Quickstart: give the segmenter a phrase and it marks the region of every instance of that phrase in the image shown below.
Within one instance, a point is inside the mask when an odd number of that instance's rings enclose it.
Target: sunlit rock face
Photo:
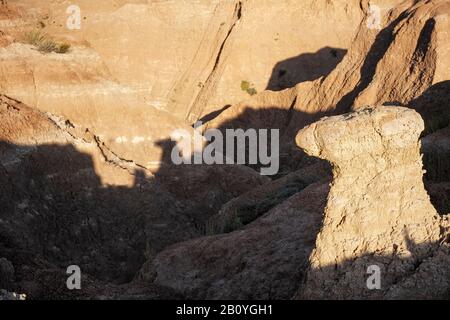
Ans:
[[[69,30],[67,26],[69,1],[18,0],[5,2],[0,8],[4,27],[1,37],[2,47],[0,51],[2,92],[41,110],[63,116],[90,129],[124,158],[138,160],[140,165],[150,168],[159,168],[161,153],[156,144],[170,133],[175,126],[181,127],[225,106],[250,98],[250,94],[242,88],[242,82],[247,82],[258,92],[288,88],[305,81],[314,80],[326,75],[341,61],[364,14],[359,7],[359,1],[309,1],[304,2],[278,1],[275,11],[272,1],[221,1],[215,0],[187,1],[99,1],[94,4],[88,0],[77,1],[81,16],[80,30]],[[65,54],[42,54],[21,40],[29,31],[40,31],[58,41],[70,44],[72,48]],[[334,34],[323,38],[322,34]]]
[[[358,112],[323,119],[301,130],[297,136],[297,144],[309,154],[327,160],[333,165],[333,178],[323,221],[323,226],[317,237],[315,248],[311,254],[306,283],[301,289],[300,298],[381,298],[385,296],[402,298],[402,290],[391,292],[398,282],[404,281],[423,263],[437,254],[441,238],[440,219],[430,201],[423,184],[423,173],[419,137],[424,128],[423,120],[417,112],[406,108],[386,106],[364,108]],[[448,284],[448,268],[443,264],[445,271],[430,278],[434,287],[429,287],[427,293],[417,292],[417,296],[442,294]],[[381,270],[381,287],[375,290],[366,284],[367,270],[372,264]]]
[[[203,298],[220,299],[363,298],[448,298],[449,283],[450,141],[450,98],[448,0],[77,0],[0,0],[0,299],[15,297],[14,292],[27,294],[27,298]],[[260,176],[257,165],[175,165],[172,157],[174,132],[193,134],[195,120],[203,121],[198,131],[210,129],[279,129],[279,171],[272,177]],[[84,279],[82,291],[68,291],[65,284],[68,264],[80,265]],[[73,30],[67,23],[79,11],[79,26]]]

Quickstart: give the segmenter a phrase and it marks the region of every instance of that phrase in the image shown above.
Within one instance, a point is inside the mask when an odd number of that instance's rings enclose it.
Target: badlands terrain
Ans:
[[[450,0],[56,0],[0,0],[0,299],[450,299]],[[206,132],[211,129],[279,130],[279,166],[276,175],[262,175],[259,164],[173,164],[173,131]],[[81,270],[81,289],[69,290],[67,267],[75,265]],[[374,274],[380,281],[370,282]]]

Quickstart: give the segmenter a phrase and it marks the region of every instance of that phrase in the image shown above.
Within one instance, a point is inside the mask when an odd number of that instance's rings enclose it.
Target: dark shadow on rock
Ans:
[[[191,240],[175,245],[157,256],[155,265],[150,262],[145,264],[141,276],[148,281],[179,289],[180,293],[191,299],[211,298],[216,299],[271,299],[289,299],[303,280],[308,264],[309,255],[314,247],[315,239],[321,227],[326,202],[316,211],[309,211],[306,199],[311,200],[307,187],[301,181],[294,186],[296,191],[290,193],[289,184],[276,186],[264,191],[266,184],[260,187],[262,193],[268,194],[268,201],[272,193],[275,202],[252,203],[247,208],[245,203],[236,210],[243,210],[244,220],[237,227],[223,228],[221,232],[230,232]],[[279,129],[282,133],[280,140],[280,175],[272,178],[279,178],[298,169],[316,164],[321,160],[307,156],[296,146],[294,140],[298,130],[322,117],[335,113],[307,114],[291,109],[282,109],[274,107],[256,110],[248,107],[235,118],[224,121],[217,127],[222,133],[227,129]],[[392,267],[409,263],[411,268],[402,273],[391,273],[393,284],[414,275],[414,269],[431,256],[424,255],[422,248],[427,248],[429,244],[415,244],[408,241],[408,249],[413,253],[411,260],[407,261],[395,255],[387,257],[375,257],[371,254],[361,258],[371,264],[383,263],[387,260],[392,261]],[[297,215],[317,215],[316,223],[304,229],[303,221],[296,221],[294,217],[286,217],[291,223],[278,219],[284,212],[287,216],[293,212],[284,208],[295,199],[303,194],[305,199],[296,203],[295,208],[303,213]],[[365,286],[368,275],[366,269],[360,267],[358,275],[357,286]],[[342,263],[342,267],[333,265],[330,270],[342,270],[351,264],[354,260]],[[278,248],[277,245],[289,243],[289,247]],[[259,164],[251,167],[257,171],[261,168]],[[290,264],[284,257],[289,257],[295,264]],[[328,190],[321,195],[326,200]],[[429,245],[436,249],[438,244],[434,243]],[[336,279],[334,272],[329,281]],[[287,197],[282,196],[283,191],[287,191]],[[441,296],[442,291],[436,291],[436,295]],[[303,237],[300,241],[297,237],[300,233]],[[164,154],[168,155],[171,150],[165,150]],[[293,123],[292,119],[303,119]],[[412,294],[418,293],[412,288]],[[292,130],[286,130],[287,125]],[[246,157],[249,151],[246,147]],[[297,252],[303,250],[301,254]]]
[[[274,67],[270,78],[266,88],[267,90],[278,91],[293,87],[297,84],[302,82],[315,80],[321,77],[326,76],[340,63],[347,52],[347,50],[338,48],[325,47],[314,53],[305,53],[295,57],[287,59],[277,63]]]
[[[9,289],[27,293],[29,298],[57,299],[91,297],[108,292],[108,288],[128,283],[132,280],[142,263],[168,245],[200,235],[176,198],[138,168],[134,173],[134,183],[129,186],[105,186],[97,174],[91,155],[80,152],[71,145],[48,145],[26,146],[0,142],[0,201],[0,256],[12,262],[15,268],[14,287]],[[83,273],[83,290],[67,290],[65,269],[72,264],[79,265]],[[153,297],[158,299],[158,294],[153,291]]]
[[[438,242],[415,243],[405,235],[405,244],[408,254],[399,255],[395,254],[382,254],[375,251],[331,265],[315,269],[310,267],[307,272],[307,276],[301,284],[296,299],[331,299],[358,300],[362,299],[379,300],[418,299],[432,300],[437,299],[446,300],[450,299],[450,239],[443,239]],[[379,287],[375,287],[374,276],[380,278]],[[374,266],[378,267],[379,272],[374,270]]]
[[[274,129],[279,130],[279,169],[277,173],[266,177],[273,180],[277,179],[297,170],[324,161],[319,159],[307,156],[301,149],[296,146],[295,139],[297,132],[305,126],[314,122],[324,116],[331,115],[334,111],[317,113],[313,114],[300,112],[293,109],[282,109],[274,106],[259,110],[248,107],[236,117],[222,122],[216,129],[220,130],[224,139],[222,146],[224,157],[228,154],[225,138],[227,129],[241,129],[245,132],[250,129],[258,130],[263,129],[268,130],[268,139],[266,143],[268,156],[272,155],[271,144],[272,134],[269,130]],[[176,193],[181,196],[186,195],[194,196],[190,183],[195,185],[199,183],[209,183],[213,186],[223,184],[229,179],[229,175],[239,174],[241,166],[236,165],[238,154],[235,141],[234,158],[233,158],[234,165],[217,164],[209,165],[201,164],[188,164],[174,165],[171,158],[172,152],[176,144],[170,139],[163,139],[156,143],[163,150],[161,160],[163,164],[155,175],[156,179],[165,182],[172,181],[172,185],[179,189]],[[261,172],[261,168],[270,166],[261,164],[259,156],[257,164],[249,164],[249,141],[248,136],[245,141],[245,167],[253,169],[255,174]],[[233,188],[236,192],[232,197],[226,196],[229,200],[242,194],[242,187],[235,183]],[[243,183],[253,175],[239,177]],[[216,207],[205,215],[211,217],[211,213],[217,213]],[[195,179],[201,176],[209,178],[203,181]],[[258,150],[252,150],[258,152],[261,145],[258,137]],[[194,163],[192,154],[190,160]],[[207,173],[205,176],[199,172]],[[181,193],[181,189],[186,190]],[[230,181],[225,183],[230,184]]]
[[[419,112],[424,120],[425,124],[425,130],[422,136],[425,136],[450,125],[450,80],[446,80],[435,84],[430,87],[421,95],[409,103],[409,106]]]
[[[258,219],[233,232],[195,239],[172,246],[156,257],[154,263],[149,262],[144,265],[141,275],[143,281],[176,288],[178,292],[188,299],[267,299],[290,299],[295,293],[305,274],[309,261],[309,256],[314,247],[316,236],[320,229],[329,187],[327,182],[312,184],[299,192],[289,197],[285,201],[263,215]]]
[[[103,185],[91,155],[79,151],[72,145],[45,144],[33,146],[17,145],[0,141],[0,197],[2,204],[0,211],[0,256],[10,260],[15,268],[15,286],[7,289],[28,293],[30,299],[80,298],[93,297],[117,291],[117,286],[123,286],[124,295],[130,289],[125,286],[132,281],[144,262],[149,261],[163,249],[175,243],[202,236],[208,219],[219,211],[223,204],[270,180],[262,177],[250,168],[236,165],[175,165],[171,163],[171,153],[175,143],[169,139],[158,142],[164,151],[161,160],[164,165],[151,177],[138,167],[133,173],[134,181],[130,186]],[[291,111],[273,108],[264,111],[248,110],[237,119],[223,124],[222,129],[232,127],[237,123],[245,124],[247,128],[276,128],[281,129]],[[83,273],[85,290],[69,292],[65,286],[65,269],[72,264],[79,265]],[[257,211],[259,216],[296,192],[290,193],[277,202],[266,206],[264,212]],[[255,117],[267,121],[279,118],[284,120],[278,124],[266,122],[254,123]],[[167,297],[156,292],[152,298]],[[252,217],[246,224],[258,217]]]
[[[406,105],[397,101],[386,102],[384,105],[394,105],[403,106],[415,109],[421,116],[424,120],[425,128],[421,136],[421,151],[423,155],[423,164],[426,171],[424,175],[424,184],[434,206],[440,214],[450,214],[450,131],[445,132],[441,130],[450,127],[450,80],[446,80],[435,84],[430,87],[422,94],[410,102]]]
[[[145,261],[150,261],[162,250],[176,243],[202,236],[206,221],[220,210],[225,203],[265,183],[252,168],[259,172],[261,165],[247,167],[231,165],[175,165],[170,161],[174,143],[168,138],[158,142],[163,151],[161,168],[150,177],[138,169],[133,173],[136,181],[130,186],[104,186],[96,172],[93,160],[90,155],[81,153],[71,145],[54,145],[22,146],[0,141],[0,198],[2,205],[0,209],[0,258],[5,257],[14,264],[17,287],[11,289],[35,291],[31,298],[47,297],[54,298],[68,293],[63,282],[47,283],[46,287],[36,288],[40,276],[50,270],[65,273],[65,268],[71,264],[77,264],[85,271],[88,278],[95,279],[93,286],[123,285],[131,281]],[[242,238],[253,242],[241,252],[240,245],[222,248],[234,259],[236,269],[225,270],[224,274],[246,270],[245,257],[251,255],[255,257],[255,264],[259,264],[258,255],[276,276],[266,278],[284,285],[288,283],[297,284],[307,266],[309,253],[314,244],[315,233],[308,242],[308,247],[298,248],[289,253],[289,247],[282,247],[287,258],[296,250],[306,250],[291,269],[284,268],[285,260],[276,258],[276,244],[291,243],[285,239],[295,239],[295,230],[273,228],[270,241],[261,241],[261,236],[265,239],[264,228],[259,230],[253,225],[261,222],[272,209],[307,189],[302,183],[298,188],[288,192],[286,196],[274,197],[276,203],[257,205],[256,215],[246,215],[244,232],[251,229],[248,239],[244,233]],[[279,174],[271,178],[276,179],[302,168],[316,164],[320,160],[306,156],[295,144],[295,136],[300,129],[324,116],[334,113],[305,114],[292,109],[281,109],[275,106],[261,110],[247,108],[235,118],[224,121],[218,128],[223,132],[227,129],[280,129],[280,163]],[[287,291],[277,292],[281,286],[265,286],[252,297],[285,297]],[[251,282],[253,272],[265,272],[261,261],[261,266],[247,274],[246,279]],[[429,90],[448,90],[447,82]],[[210,261],[201,249],[198,258]],[[262,257],[257,250],[265,250],[264,242],[269,250]],[[84,293],[84,297],[93,297],[93,292]],[[277,193],[285,191],[281,186],[276,188]],[[238,286],[239,282],[236,277],[233,283]],[[319,217],[318,227],[322,223]]]
[[[347,94],[337,103],[336,108],[338,110],[350,110],[350,109],[358,95],[369,85],[373,78],[378,64],[386,53],[389,47],[394,39],[396,26],[407,16],[407,12],[405,11],[396,19],[390,23],[387,27],[380,31],[376,37],[374,42],[368,52],[360,71],[361,78],[357,86]]]
[[[419,112],[423,119],[425,124],[425,129],[422,134],[421,143],[421,151],[423,155],[423,164],[426,171],[424,175],[424,184],[433,205],[440,214],[450,214],[450,131],[441,130],[450,127],[450,81],[446,80],[435,84],[430,87],[421,95],[410,102],[407,106],[414,109]],[[390,102],[385,105],[403,105],[397,102]]]
[[[274,106],[258,110],[259,109],[247,108],[237,117],[225,121],[218,126],[218,129],[225,134],[227,129],[241,129],[245,131],[249,129],[275,129],[279,131],[280,140],[279,141],[279,172],[270,178],[276,179],[306,166],[322,161],[318,159],[308,156],[296,145],[295,138],[299,130],[325,116],[333,115],[333,111],[328,112],[306,113],[295,110],[293,107],[289,109],[281,109]],[[259,163],[250,167],[259,172],[263,166]],[[270,138],[268,144],[268,149],[271,154],[270,145]],[[247,157],[249,152],[247,144],[246,153]]]
[[[231,105],[227,104],[229,105],[226,105],[220,109],[209,113],[198,120],[199,121],[203,123],[209,122],[210,121],[214,119],[219,116],[222,112],[226,111],[227,109],[231,107]]]
[[[185,281],[191,276],[179,270],[199,267],[199,272],[209,279],[198,276],[198,281],[205,281],[205,287],[192,292],[178,291],[187,298],[219,297],[230,292],[237,294],[228,296],[237,299],[287,299],[294,294],[308,264],[308,258],[314,245],[316,235],[319,230],[328,192],[328,179],[331,174],[331,168],[326,164],[317,178],[292,175],[280,182],[268,180],[266,184],[253,188],[245,193],[239,192],[239,185],[249,179],[246,170],[257,174],[264,165],[260,164],[243,166],[237,165],[220,165],[183,164],[178,166],[171,164],[171,154],[175,143],[167,138],[157,143],[163,149],[162,160],[164,164],[155,175],[156,180],[172,181],[173,186],[181,190],[175,193],[181,197],[190,197],[199,205],[206,200],[193,193],[201,184],[208,184],[212,195],[220,184],[234,185],[227,180],[237,179],[234,190],[238,191],[230,200],[251,192],[258,194],[252,204],[243,202],[240,218],[242,225],[223,228],[226,233],[190,240],[178,245],[187,249],[175,257],[168,267],[174,270],[169,272],[174,281]],[[225,121],[217,127],[226,138],[226,129],[278,129],[280,133],[280,173],[269,178],[274,180],[303,167],[325,162],[308,156],[295,145],[295,135],[297,131],[325,114],[305,114],[292,109],[282,109],[274,106],[263,110],[247,108],[235,118]],[[140,276],[146,281],[158,284],[153,277],[157,271],[152,270],[152,261],[148,261],[144,266]],[[295,124],[292,131],[287,132],[285,127],[294,118],[304,120]],[[286,205],[284,201],[291,201],[290,210],[282,210],[276,211],[276,207]],[[249,155],[248,140],[246,140],[245,157],[247,162]],[[204,181],[198,178],[204,176],[198,172],[208,172]],[[213,283],[220,284],[222,289],[211,287]],[[208,211],[218,213],[221,206]],[[268,197],[257,203],[262,194]],[[226,144],[224,140],[223,151],[227,154]],[[271,155],[270,138],[267,145]],[[242,274],[248,274],[244,279],[240,278]]]

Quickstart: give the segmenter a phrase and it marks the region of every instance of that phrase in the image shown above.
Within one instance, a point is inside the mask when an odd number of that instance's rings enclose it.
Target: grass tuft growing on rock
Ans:
[[[23,42],[32,45],[36,47],[39,52],[44,53],[50,53],[52,52],[62,54],[69,52],[71,45],[67,43],[59,43],[50,38],[47,34],[37,30],[33,30],[24,34],[23,38]]]

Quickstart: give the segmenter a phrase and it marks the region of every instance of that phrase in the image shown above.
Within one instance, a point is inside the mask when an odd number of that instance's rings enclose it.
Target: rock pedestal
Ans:
[[[423,173],[420,149],[419,137],[425,126],[419,114],[408,108],[382,106],[366,108],[360,111],[345,115],[325,118],[301,130],[296,138],[297,144],[309,154],[329,161],[333,166],[334,177],[329,195],[322,228],[316,239],[316,246],[310,257],[310,266],[306,282],[300,290],[299,298],[382,298],[391,286],[414,273],[416,269],[424,260],[433,256],[440,237],[439,218],[424,188],[422,179]],[[379,270],[381,285],[378,289],[369,284],[373,270]]]

